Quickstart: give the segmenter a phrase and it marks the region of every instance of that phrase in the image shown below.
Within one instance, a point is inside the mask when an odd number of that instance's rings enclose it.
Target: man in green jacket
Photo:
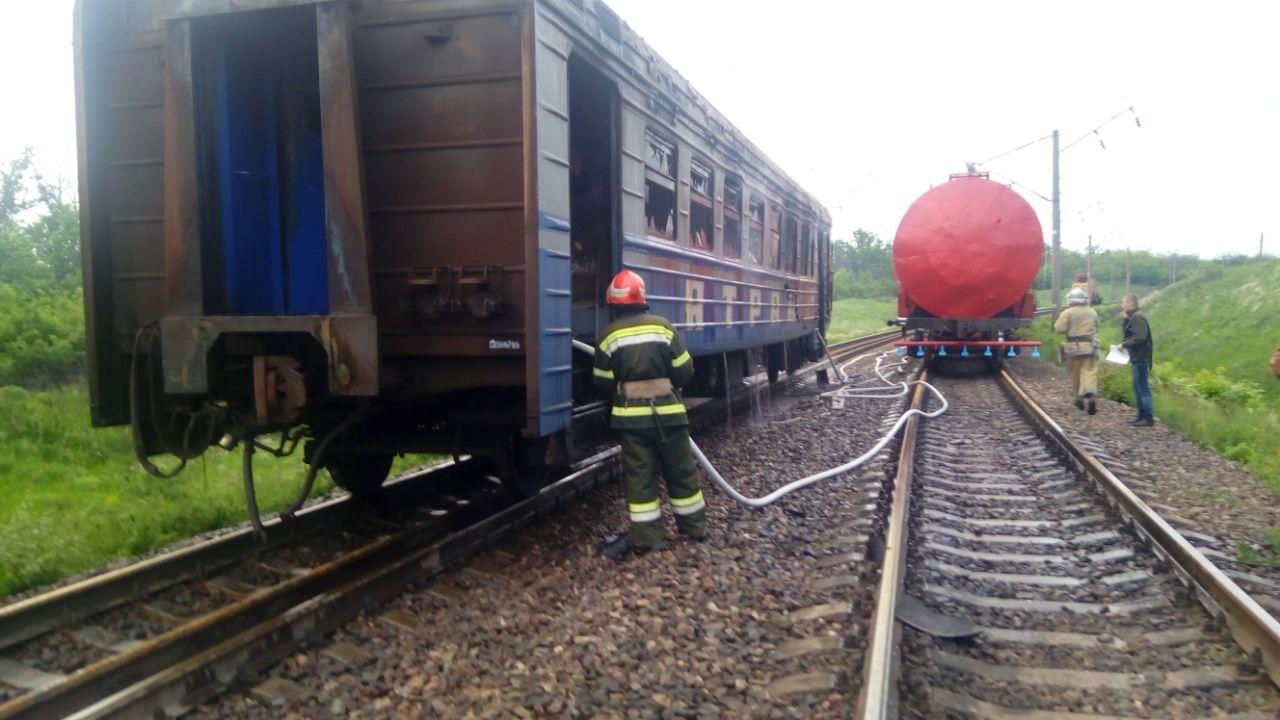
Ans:
[[[610,426],[619,431],[631,531],[606,545],[602,554],[616,558],[633,552],[643,553],[665,547],[657,480],[659,470],[665,479],[676,524],[682,534],[699,541],[707,536],[705,507],[690,446],[687,413],[677,391],[693,379],[693,362],[670,321],[648,312],[643,279],[631,270],[623,270],[612,280],[607,299],[617,318],[603,330],[594,356],[593,379],[597,389],[612,399]]]
[[[1123,324],[1123,339],[1121,345],[1129,352],[1133,387],[1138,409],[1138,418],[1131,423],[1136,426],[1151,427],[1154,423],[1153,397],[1149,385],[1149,375],[1153,359],[1153,338],[1148,320],[1140,310],[1138,298],[1135,294],[1129,294],[1124,298],[1122,307],[1125,317]]]

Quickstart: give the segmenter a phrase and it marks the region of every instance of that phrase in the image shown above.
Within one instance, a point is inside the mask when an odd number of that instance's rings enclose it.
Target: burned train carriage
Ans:
[[[817,349],[829,309],[829,215],[701,98],[602,3],[591,0],[330,0],[79,0],[76,29],[81,187],[93,421],[98,425],[132,424],[140,453],[194,456],[220,441],[226,446],[281,432],[284,450],[306,438],[307,456],[355,491],[377,487],[396,452],[454,452],[494,458],[511,474],[568,461],[576,412],[589,402],[589,359],[575,357],[571,339],[590,341],[608,320],[603,294],[613,272],[628,267],[645,277],[654,310],[672,319],[696,358],[701,393],[717,393],[762,362],[774,373]]]

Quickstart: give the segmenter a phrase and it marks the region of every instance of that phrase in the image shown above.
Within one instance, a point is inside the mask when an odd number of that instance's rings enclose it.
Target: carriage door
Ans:
[[[206,244],[206,309],[213,314],[245,315],[326,314],[329,308],[326,272],[324,168],[319,95],[319,73],[316,12],[308,6],[224,15],[203,20],[198,27],[196,56],[198,61],[197,103],[206,187],[216,202],[208,204],[205,221],[212,241]]]
[[[616,84],[575,54],[568,61],[571,255],[572,330],[575,337],[590,343],[609,320],[604,297],[614,269],[615,240],[618,226],[618,165]]]

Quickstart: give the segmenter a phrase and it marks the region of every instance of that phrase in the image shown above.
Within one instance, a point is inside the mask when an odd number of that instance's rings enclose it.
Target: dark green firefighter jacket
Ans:
[[[685,386],[692,380],[694,373],[692,359],[670,322],[660,316],[648,313],[646,307],[622,315],[604,329],[597,344],[594,358],[593,379],[598,390],[612,399],[610,427],[621,429],[686,426],[688,422],[686,411],[676,390]],[[651,397],[624,399],[624,383],[669,378],[672,391]]]

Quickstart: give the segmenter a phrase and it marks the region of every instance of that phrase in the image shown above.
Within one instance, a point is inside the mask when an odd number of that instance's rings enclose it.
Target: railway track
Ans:
[[[577,464],[574,471],[526,501],[500,506],[491,484],[477,483],[469,463],[446,463],[389,485],[387,506],[412,508],[391,519],[362,514],[353,501],[334,499],[309,508],[290,523],[269,522],[267,543],[261,544],[246,530],[225,535],[0,608],[0,693],[0,719],[63,717],[150,717],[159,712],[175,716],[208,699],[239,678],[251,678],[301,644],[319,642],[329,630],[417,583],[422,583],[612,477],[617,471],[616,449],[608,449]],[[768,381],[756,375],[726,399],[690,404],[695,423],[716,419],[769,391]],[[889,331],[831,346],[832,361],[838,362],[887,343],[898,331]],[[786,385],[830,367],[825,361],[808,365],[788,378]]]
[[[1280,624],[1121,482],[1103,463],[1070,437],[1003,372],[994,378],[943,379],[939,384],[952,405],[948,415],[907,431],[902,447],[887,524],[884,562],[863,666],[859,718],[938,717],[1091,720],[1122,718],[1273,718],[1280,709]]]

